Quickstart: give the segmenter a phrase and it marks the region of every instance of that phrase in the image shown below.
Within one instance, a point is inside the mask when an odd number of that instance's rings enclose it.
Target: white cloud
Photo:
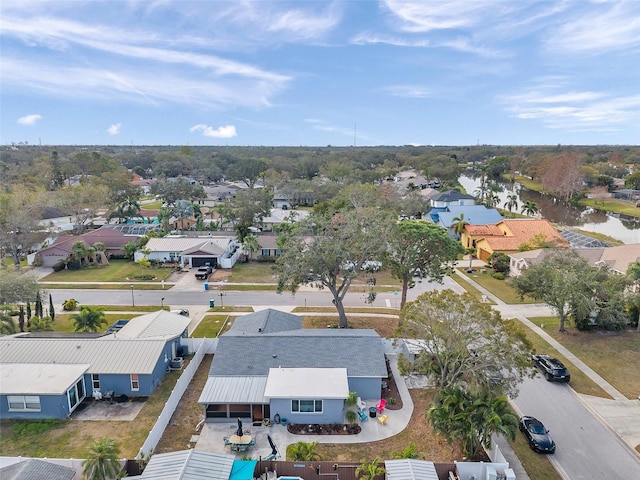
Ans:
[[[111,135],[116,135],[120,134],[121,127],[121,123],[116,123],[118,124],[112,124],[107,130],[107,132]]]
[[[18,124],[28,126],[34,126],[37,122],[43,118],[40,114],[30,114],[19,118],[17,121]]]
[[[390,86],[383,89],[385,91],[389,93],[393,96],[408,98],[427,98],[433,96],[433,93],[430,88],[418,85],[398,85],[394,86]]]
[[[233,125],[226,125],[215,128],[204,124],[199,124],[190,128],[190,132],[196,132],[200,131],[204,136],[216,138],[232,138],[237,136],[236,127]]]

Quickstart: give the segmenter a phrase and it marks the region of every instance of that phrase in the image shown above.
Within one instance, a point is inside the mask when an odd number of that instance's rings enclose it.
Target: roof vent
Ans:
[[[78,343],[76,346],[76,349],[80,349],[81,347],[80,343],[79,345]]]
[[[258,332],[262,332],[262,328],[258,328]]]
[[[273,358],[277,358],[277,354],[273,354],[272,356]]]

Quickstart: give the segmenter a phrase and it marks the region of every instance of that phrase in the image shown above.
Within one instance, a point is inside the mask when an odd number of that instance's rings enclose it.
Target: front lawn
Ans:
[[[507,304],[526,304],[537,303],[537,301],[530,297],[526,296],[521,301],[520,297],[510,285],[508,280],[498,280],[492,277],[493,270],[489,268],[485,269],[487,273],[481,273],[481,270],[476,269],[471,273],[467,273],[466,268],[457,268],[461,273],[475,282],[493,294]]]
[[[143,269],[138,265],[132,261],[120,259],[112,259],[107,266],[94,265],[90,265],[77,270],[63,270],[59,272],[53,272],[40,280],[44,282],[57,282],[61,283],[70,282],[136,282],[135,278],[142,274],[147,275],[151,275],[156,278],[149,281],[160,282],[166,279],[174,270],[170,268],[152,267]]]
[[[230,317],[227,315],[205,315],[200,322],[195,330],[190,336],[194,338],[217,338],[221,329],[225,326],[225,321],[227,321],[226,326],[227,330],[233,322],[234,317]]]
[[[640,395],[640,370],[638,366],[640,358],[640,332],[630,329],[619,332],[609,332],[598,330],[580,331],[571,326],[567,326],[567,332],[563,333],[558,331],[559,321],[556,317],[542,317],[529,319],[537,325],[544,324],[545,331],[594,370],[628,398],[635,399]],[[575,369],[571,369],[572,383]]]

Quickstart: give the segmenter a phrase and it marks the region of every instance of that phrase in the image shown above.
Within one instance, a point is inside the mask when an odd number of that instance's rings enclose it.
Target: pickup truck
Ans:
[[[207,280],[213,271],[212,267],[210,266],[206,266],[208,267],[202,267],[197,270],[195,274],[196,279],[201,280]]]

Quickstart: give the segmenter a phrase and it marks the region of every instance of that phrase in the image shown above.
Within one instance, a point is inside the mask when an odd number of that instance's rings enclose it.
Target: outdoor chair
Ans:
[[[386,415],[382,415],[377,417],[379,422],[381,425],[385,425],[388,418],[388,416]]]
[[[358,414],[359,416],[361,421],[363,421],[367,420],[368,416],[367,415],[364,411],[360,410],[359,409]]]
[[[386,406],[386,400],[382,398],[376,406],[378,413],[382,413],[384,410]]]
[[[357,397],[357,406],[360,411],[365,411],[367,407],[366,402],[365,402],[360,398],[362,397]]]

